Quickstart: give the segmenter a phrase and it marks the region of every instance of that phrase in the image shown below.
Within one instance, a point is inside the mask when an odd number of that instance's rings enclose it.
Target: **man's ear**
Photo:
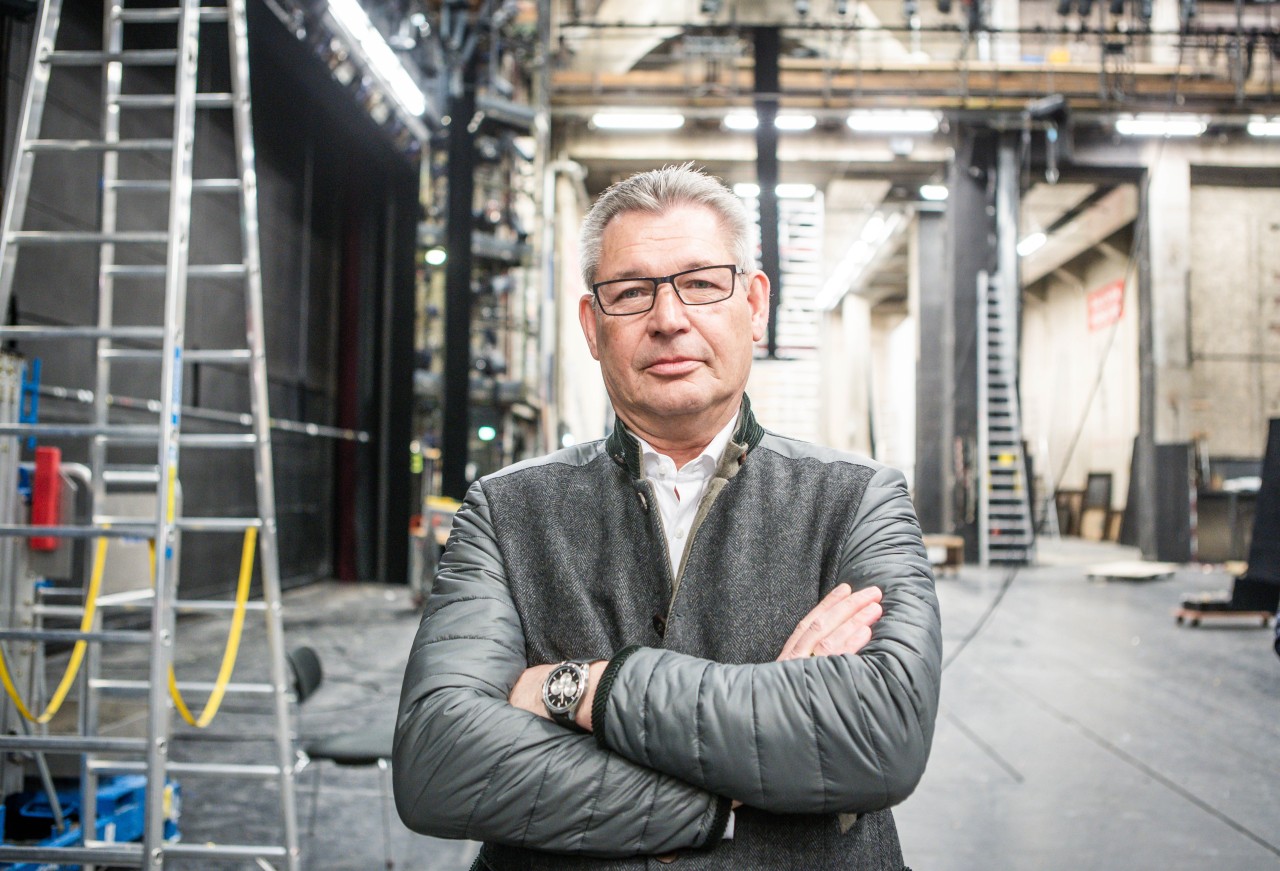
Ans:
[[[585,293],[579,300],[579,311],[580,323],[592,356],[597,362],[600,358],[597,345],[597,313],[594,306],[594,295]]]
[[[747,275],[747,298],[751,313],[751,320],[753,341],[758,342],[765,336],[769,317],[769,298],[771,289],[768,277],[761,271],[757,270]]]

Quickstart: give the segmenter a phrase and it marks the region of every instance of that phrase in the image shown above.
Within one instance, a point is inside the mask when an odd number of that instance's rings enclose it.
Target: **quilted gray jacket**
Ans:
[[[673,578],[651,485],[641,472],[639,444],[620,423],[608,440],[582,445],[503,470],[474,483],[459,511],[406,668],[396,735],[394,773],[396,803],[406,826],[428,835],[485,841],[482,860],[495,871],[653,868],[656,855],[697,869],[901,869],[903,861],[889,807],[909,796],[924,771],[933,732],[940,681],[940,623],[931,573],[902,475],[868,460],[777,436],[760,429],[745,398],[740,421],[699,508],[683,565]],[[825,593],[841,582],[882,587],[885,613],[859,655],[773,661],[798,622]],[[571,659],[610,659],[595,696],[594,735],[576,733],[508,705],[508,693],[525,667]],[[740,800],[732,839],[724,837],[731,799]]]

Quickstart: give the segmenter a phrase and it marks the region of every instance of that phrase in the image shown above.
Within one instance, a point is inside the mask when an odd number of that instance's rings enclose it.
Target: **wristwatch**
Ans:
[[[565,661],[556,666],[550,673],[543,684],[542,698],[545,706],[554,721],[568,728],[581,730],[575,720],[575,715],[586,693],[590,678],[589,661]]]

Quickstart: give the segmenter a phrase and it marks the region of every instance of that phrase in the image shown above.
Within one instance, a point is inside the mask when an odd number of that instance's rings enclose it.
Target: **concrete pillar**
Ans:
[[[1139,288],[1139,339],[1140,393],[1139,426],[1129,504],[1138,546],[1146,558],[1179,560],[1189,558],[1192,548],[1178,446],[1190,439],[1188,405],[1191,397],[1189,313],[1190,249],[1190,168],[1186,153],[1170,143],[1152,143],[1146,165],[1152,168],[1141,189],[1139,224],[1144,227]]]

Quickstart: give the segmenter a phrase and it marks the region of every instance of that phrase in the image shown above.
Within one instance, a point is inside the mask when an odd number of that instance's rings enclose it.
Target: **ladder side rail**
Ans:
[[[163,356],[160,388],[161,412],[157,465],[160,471],[157,487],[155,595],[153,601],[146,761],[147,773],[143,844],[144,867],[158,871],[164,866],[164,798],[172,718],[172,708],[167,688],[168,671],[172,662],[175,621],[177,535],[175,493],[178,472],[183,366],[182,355],[185,342],[186,278],[189,255],[196,90],[200,13],[199,0],[183,0],[179,19],[175,76],[174,139],[171,163],[166,267]]]
[[[989,563],[990,537],[989,533],[990,489],[989,402],[988,301],[993,286],[986,271],[980,270],[977,277],[977,404],[979,410],[977,455],[979,465],[977,478],[979,491],[978,497],[979,565],[986,567]]]
[[[1026,473],[1026,458],[1022,435],[1022,423],[1020,401],[1020,379],[1018,375],[1018,358],[1017,338],[1019,331],[1015,329],[1017,318],[1016,296],[1018,289],[1015,281],[1004,282],[999,301],[1000,320],[1003,326],[1001,340],[1001,353],[1004,363],[1005,375],[1009,385],[1009,410],[1016,476],[1017,509],[1022,530],[1027,539],[1021,548],[1023,562],[1029,562],[1034,546],[1034,533],[1030,508],[1031,488]]]
[[[0,232],[0,319],[7,318],[17,260],[18,245],[11,243],[10,234],[19,229],[24,220],[34,166],[34,154],[26,148],[26,143],[39,135],[48,91],[51,67],[44,59],[53,51],[60,21],[62,0],[45,0],[41,5],[24,91],[21,114],[16,132],[10,174],[7,181]]]
[[[18,515],[16,462],[19,450],[19,441],[16,436],[0,438],[0,523],[15,524],[20,521]],[[18,551],[19,541],[5,535],[0,541],[0,584],[4,585],[0,593],[3,597],[4,625],[11,626],[19,622],[17,579],[19,568]],[[24,363],[16,358],[5,354],[0,356],[0,422],[16,422],[20,413],[21,391]],[[8,789],[14,782],[21,784],[23,770],[21,761],[10,754],[0,754],[0,786]],[[0,729],[7,730],[15,718],[22,718],[6,694],[0,698]]]
[[[80,684],[80,735],[98,734],[100,714],[98,694],[93,689],[101,672],[101,647],[89,644],[83,665],[84,677]],[[118,59],[104,64],[102,88],[102,138],[107,143],[119,142],[120,136],[119,97],[122,91],[123,65]],[[97,328],[106,331],[112,329],[114,317],[114,283],[115,243],[105,242],[100,245],[97,281]],[[119,153],[109,148],[103,152],[100,191],[100,229],[105,234],[115,234],[118,229],[118,196],[114,183],[119,177]],[[94,426],[105,427],[109,422],[108,398],[112,395],[109,351],[114,344],[108,334],[96,339],[93,414]],[[90,523],[100,514],[105,504],[107,449],[104,438],[92,438],[89,444],[91,478]],[[98,777],[91,752],[81,756],[81,815],[83,832],[96,832]],[[108,54],[119,55],[123,48],[122,0],[109,0],[104,4],[103,45]],[[103,627],[100,613],[95,620],[95,631]],[[90,560],[85,560],[85,571],[90,571]]]
[[[300,857],[290,715],[277,543],[277,528],[265,348],[256,164],[252,125],[246,0],[227,0],[236,159],[241,185],[242,229],[242,255],[245,267],[247,343],[251,353],[250,374],[250,398],[255,440],[254,459],[260,529],[258,547],[266,611],[266,627],[275,718],[277,754],[280,771],[280,800],[288,871],[298,871]]]

